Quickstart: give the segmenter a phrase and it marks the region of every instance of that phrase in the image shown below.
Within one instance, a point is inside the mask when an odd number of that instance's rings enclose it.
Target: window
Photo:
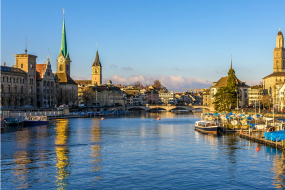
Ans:
[[[30,93],[33,93],[33,86],[31,86],[30,89]]]
[[[17,83],[19,83],[19,78],[17,78]]]
[[[23,86],[21,86],[21,93],[23,93]]]
[[[14,88],[14,92],[17,93],[17,86],[15,84]]]
[[[7,92],[10,93],[10,85],[8,85],[7,88]]]
[[[21,77],[20,79],[20,83],[22,83]]]
[[[9,82],[9,78],[7,76],[6,80],[7,78],[7,82]]]
[[[25,79],[23,79],[23,84],[25,84]]]
[[[46,81],[44,81],[43,86],[46,86]]]
[[[3,88],[4,88],[3,84],[1,84],[1,94],[3,92]]]
[[[21,68],[23,68],[23,64],[21,64]]]
[[[13,82],[15,83],[15,78],[13,78]]]

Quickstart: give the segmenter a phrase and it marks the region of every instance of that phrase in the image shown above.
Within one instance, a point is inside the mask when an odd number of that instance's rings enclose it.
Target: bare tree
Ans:
[[[138,81],[136,82],[132,85],[134,88],[141,88],[143,86],[141,82],[140,81]]]
[[[157,89],[161,89],[163,87],[160,81],[159,80],[155,80],[153,86],[154,87]]]
[[[91,99],[93,95],[93,90],[90,88],[85,88],[82,92],[82,96],[85,101],[86,105],[88,105],[88,100],[92,100]]]

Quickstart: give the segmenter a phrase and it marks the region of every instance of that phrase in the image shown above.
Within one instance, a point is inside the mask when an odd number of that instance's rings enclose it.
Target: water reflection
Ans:
[[[101,148],[100,143],[101,134],[101,130],[99,124],[100,124],[100,120],[96,119],[93,119],[91,130],[91,143],[92,141],[91,150],[91,159],[92,157],[91,164],[91,171],[95,173],[95,178],[97,179],[101,179],[100,175],[99,177],[97,173],[101,168],[102,167],[100,164],[102,160],[101,161],[101,156],[100,152]]]
[[[13,169],[13,173],[15,177],[15,180],[12,182],[14,182],[16,187],[20,189],[27,188],[29,185],[27,178],[28,178],[29,169],[27,166],[27,164],[31,163],[31,160],[29,154],[26,150],[22,150],[25,149],[27,147],[30,142],[31,135],[29,130],[24,130],[26,131],[18,131],[16,134],[16,136],[17,148],[21,150],[16,152],[15,152],[14,156],[15,168]]]
[[[66,189],[68,185],[68,183],[67,179],[71,172],[68,168],[69,162],[69,152],[67,144],[69,129],[68,131],[69,125],[68,127],[69,120],[65,119],[60,119],[62,120],[57,120],[57,122],[55,128],[56,134],[55,143],[56,163],[56,169],[57,167],[56,176],[57,179],[55,183],[58,187],[58,189]]]

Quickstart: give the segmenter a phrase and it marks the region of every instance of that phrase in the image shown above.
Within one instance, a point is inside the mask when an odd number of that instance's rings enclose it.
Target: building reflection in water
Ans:
[[[266,147],[266,151],[272,155],[273,157],[273,163],[272,172],[275,174],[273,178],[273,186],[274,186],[279,189],[282,188],[284,188],[285,174],[284,156],[285,152],[281,152],[281,151],[271,147]]]
[[[15,152],[14,156],[15,168],[13,169],[13,173],[15,177],[15,180],[12,181],[14,182],[16,187],[19,189],[27,188],[29,186],[27,178],[28,178],[29,170],[28,166],[26,165],[32,162],[30,158],[29,153],[25,150],[24,149],[29,145],[31,136],[30,135],[30,131],[28,130],[23,130],[25,131],[20,131],[16,132],[16,135],[17,147],[22,150]]]
[[[98,173],[96,172],[100,171],[102,166],[100,165],[101,161],[102,161],[100,152],[101,148],[100,144],[101,138],[101,129],[99,125],[100,124],[100,120],[96,119],[91,120],[93,121],[91,129],[91,143],[92,141],[91,148],[91,159],[92,157],[91,164],[91,170],[89,171],[95,172],[95,179],[101,179],[101,177],[97,175]]]
[[[68,185],[68,183],[67,179],[70,174],[70,171],[68,170],[69,162],[69,157],[68,159],[69,152],[67,144],[69,130],[68,123],[69,121],[66,119],[60,119],[59,121],[58,119],[55,128],[56,134],[55,143],[56,163],[56,178],[57,178],[56,182],[55,182],[58,187],[58,189],[66,189]]]

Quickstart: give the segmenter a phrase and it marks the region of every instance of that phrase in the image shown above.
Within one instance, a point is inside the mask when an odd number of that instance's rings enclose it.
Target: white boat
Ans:
[[[207,133],[217,135],[223,132],[223,127],[221,127],[214,122],[212,121],[196,121],[195,124],[195,130],[199,131],[203,133]]]
[[[40,125],[47,124],[49,123],[49,119],[48,121],[47,116],[26,116],[23,122],[24,125]]]

